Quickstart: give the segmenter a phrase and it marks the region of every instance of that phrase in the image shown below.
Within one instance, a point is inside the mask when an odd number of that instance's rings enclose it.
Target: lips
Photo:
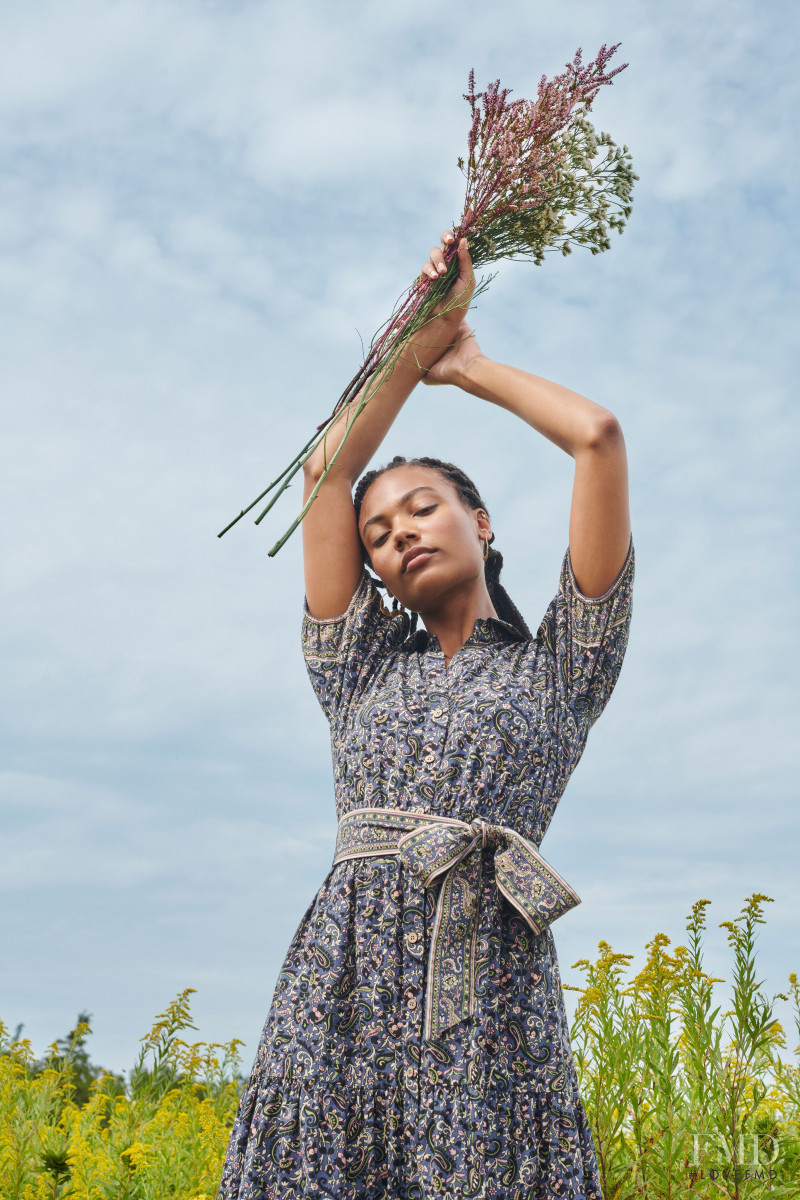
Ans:
[[[404,573],[411,569],[415,569],[420,566],[432,556],[436,551],[430,548],[417,546],[411,549],[404,554],[402,561],[401,571]]]

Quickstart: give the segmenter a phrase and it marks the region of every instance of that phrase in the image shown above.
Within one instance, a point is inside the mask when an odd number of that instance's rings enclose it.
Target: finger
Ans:
[[[431,258],[422,267],[420,274],[423,279],[431,279],[431,280],[439,278],[439,272]]]
[[[444,251],[452,245],[455,240],[453,230],[444,230],[441,236],[441,246],[431,248],[429,263],[424,264],[420,274],[422,278],[436,279],[445,273],[447,265],[445,261]]]
[[[459,269],[459,280],[466,285],[470,283],[474,284],[474,273],[473,266],[466,238],[461,238],[458,247]]]
[[[433,247],[430,252],[430,260],[438,275],[444,274],[446,270],[446,265],[443,253],[441,247]]]

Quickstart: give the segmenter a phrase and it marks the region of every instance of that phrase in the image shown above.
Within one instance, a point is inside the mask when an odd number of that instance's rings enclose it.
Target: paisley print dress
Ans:
[[[501,1200],[603,1200],[592,1137],[580,1096],[551,926],[537,935],[495,886],[492,850],[485,849],[475,945],[475,1013],[428,1041],[423,1032],[429,944],[439,885],[421,887],[396,856],[356,858],[333,865],[301,921],[281,970],[255,1061],[230,1138],[218,1200],[283,1200],[327,1196],[340,1200],[453,1200],[471,1197]],[[302,644],[311,683],[330,723],[337,817],[362,807],[425,813],[508,826],[539,846],[594,723],[616,684],[628,640],[634,567],[632,542],[622,572],[604,597],[581,596],[566,551],[558,590],[532,640],[498,619],[481,619],[447,668],[436,637],[410,631],[405,613],[388,613],[366,572],[345,614],[330,621],[303,615]]]

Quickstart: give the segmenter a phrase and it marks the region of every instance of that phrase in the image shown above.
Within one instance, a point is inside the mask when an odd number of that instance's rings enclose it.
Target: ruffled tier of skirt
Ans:
[[[403,1080],[359,1082],[346,1074],[338,1081],[323,1081],[311,1074],[252,1081],[243,1101],[229,1152],[220,1200],[286,1200],[290,1197],[330,1197],[339,1200],[427,1200],[431,1197],[490,1200],[602,1200],[591,1134],[581,1102],[525,1083],[513,1088],[488,1076],[477,1085],[451,1080],[442,1085],[411,1067]]]

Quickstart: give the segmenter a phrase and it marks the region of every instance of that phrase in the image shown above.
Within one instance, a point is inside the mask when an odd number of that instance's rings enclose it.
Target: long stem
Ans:
[[[292,469],[303,457],[315,441],[317,437],[316,431],[312,437],[290,463],[286,469],[257,497],[232,520],[217,536],[220,538],[229,530],[278,484]]]
[[[303,466],[303,459],[297,462],[292,471],[285,480],[281,487],[277,489],[265,507],[257,517],[254,522],[255,525],[259,525],[263,519],[269,512],[283,493],[291,486],[291,481]],[[324,438],[324,432],[321,437]]]
[[[299,525],[309,510],[329,472],[333,466],[347,441],[357,418],[380,386],[383,378],[383,369],[374,387],[365,393],[348,422],[343,436],[340,443],[320,477],[307,501],[298,515],[285,533],[268,552],[268,557],[274,557]]]

